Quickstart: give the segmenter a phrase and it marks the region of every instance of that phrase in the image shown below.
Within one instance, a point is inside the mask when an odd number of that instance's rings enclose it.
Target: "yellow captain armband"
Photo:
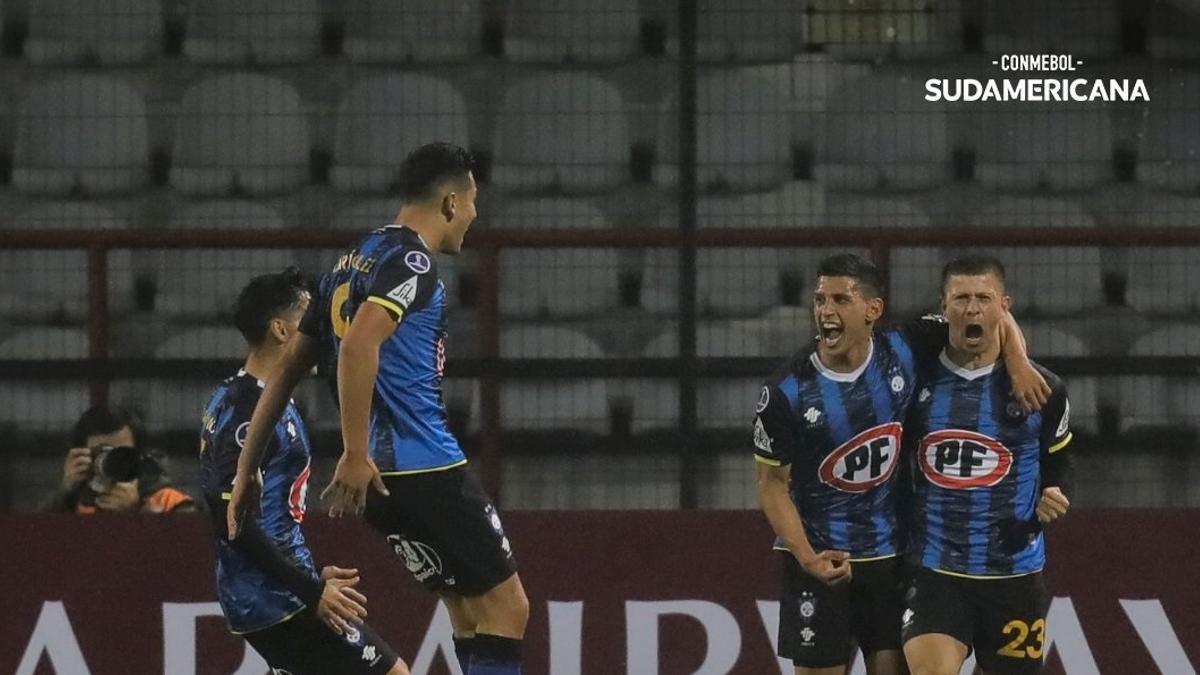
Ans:
[[[762,455],[755,454],[754,457],[755,461],[766,465],[774,467],[778,467],[782,466],[782,462],[778,460],[771,459],[760,456]]]
[[[404,310],[397,304],[387,299],[376,296],[368,296],[366,299],[367,302],[371,302],[381,306],[388,310],[394,315],[397,322],[401,321],[404,315]]]
[[[1066,447],[1073,439],[1073,433],[1068,432],[1066,436],[1059,441],[1055,443],[1048,448],[1048,453],[1052,454]]]

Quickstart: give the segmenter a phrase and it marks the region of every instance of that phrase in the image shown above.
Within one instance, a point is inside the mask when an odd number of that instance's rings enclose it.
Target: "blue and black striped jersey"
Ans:
[[[263,487],[260,515],[256,521],[265,537],[286,563],[314,582],[319,577],[301,530],[311,466],[311,449],[304,425],[293,402],[289,403],[267,444],[262,463]],[[224,381],[213,393],[204,415],[200,443],[200,484],[210,509],[223,524],[225,514],[218,506],[228,498],[252,415],[262,390],[262,383],[242,370],[237,375]],[[227,539],[219,526],[217,534],[216,576],[219,601],[232,631],[242,633],[257,631],[279,623],[302,610],[306,604],[288,586]]]
[[[887,331],[875,332],[866,362],[854,373],[831,372],[820,362],[814,345],[803,350],[764,386],[756,410],[754,438],[757,461],[776,466],[791,465],[790,492],[804,524],[807,537],[815,550],[839,550],[848,552],[854,560],[893,556],[899,552],[893,482],[901,451],[903,422],[916,389],[918,362],[932,359],[946,342],[946,325],[938,318],[927,318]]]
[[[383,474],[438,470],[466,463],[465,455],[449,429],[441,388],[445,362],[446,318],[446,293],[433,256],[415,231],[395,224],[372,231],[358,245],[341,257],[333,269],[325,275],[301,325],[302,332],[321,341],[324,367],[336,399],[337,360],[340,342],[359,307],[369,301],[385,308],[398,323],[396,330],[381,347],[371,417],[370,441],[372,458]]]
[[[913,459],[914,496],[909,553],[914,564],[952,574],[987,577],[1020,575],[1041,571],[1045,562],[1044,540],[1035,514],[1042,483],[1040,468],[1043,457],[1062,451],[1070,442],[1069,405],[1064,384],[1053,373],[1035,364],[1052,388],[1051,400],[1038,413],[1026,414],[1011,396],[1011,383],[1003,361],[974,371],[958,367],[944,353],[921,377],[921,387],[907,425],[908,443]]]

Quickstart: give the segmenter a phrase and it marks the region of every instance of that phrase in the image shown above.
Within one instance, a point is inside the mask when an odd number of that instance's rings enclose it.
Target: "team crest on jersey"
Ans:
[[[1024,417],[1024,412],[1020,405],[1016,401],[1010,400],[1006,406],[1005,412],[1007,417],[1011,420],[1019,420]]]
[[[801,617],[807,623],[816,614],[816,600],[814,596],[811,592],[802,592],[798,610]]]
[[[757,403],[755,413],[759,414],[766,410],[770,401],[770,388],[767,386],[763,386],[760,397]]]
[[[897,421],[873,427],[860,433],[830,453],[822,462],[818,470],[820,481],[843,492],[856,493],[866,492],[887,481],[894,472],[901,445],[902,425]]]
[[[244,445],[247,439],[248,434],[249,422],[244,422],[237,427],[234,435],[235,441],[239,448],[244,448]]]
[[[423,274],[427,272],[431,269],[431,262],[429,257],[423,252],[414,250],[407,253],[404,258],[405,265],[418,274]]]
[[[922,439],[919,445],[919,461],[922,472],[934,484],[945,489],[970,489],[991,487],[1000,482],[1010,471],[1013,461],[1012,452],[1000,442],[983,434],[965,430],[951,429],[930,433]]]
[[[890,384],[891,388],[894,393],[899,393],[903,390],[905,385],[905,381],[903,377],[898,374],[891,379]]]

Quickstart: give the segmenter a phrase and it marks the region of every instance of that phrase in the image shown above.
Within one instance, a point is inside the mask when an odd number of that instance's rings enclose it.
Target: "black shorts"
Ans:
[[[900,619],[903,609],[901,593],[900,559],[896,557],[851,563],[851,582],[829,586],[805,572],[790,553],[783,552],[783,592],[780,607],[778,655],[793,660],[795,667],[824,668],[848,664],[856,644],[864,654],[900,649]]]
[[[905,596],[907,607],[904,615],[903,634],[905,642],[921,635],[936,633],[950,635],[974,651],[979,666],[990,675],[1021,675],[1040,672],[1045,640],[1045,620],[1050,601],[1041,573],[1009,578],[986,579],[958,577],[919,568],[912,575]]]
[[[472,471],[464,465],[446,470],[404,475],[384,476],[390,497],[370,490],[365,513],[366,520],[384,535],[411,574],[430,591],[468,596],[481,596],[516,573],[516,561],[496,510]]]
[[[326,675],[333,673],[356,675],[384,675],[390,671],[399,658],[394,650],[366,624],[361,624],[353,635],[342,636],[335,633],[311,612],[304,611],[288,620],[266,629],[245,634],[244,638],[267,662],[273,672],[282,675]]]

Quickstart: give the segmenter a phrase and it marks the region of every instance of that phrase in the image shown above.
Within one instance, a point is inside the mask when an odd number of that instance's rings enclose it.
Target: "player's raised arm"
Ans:
[[[230,540],[236,538],[247,513],[258,509],[261,494],[260,469],[267,444],[297,384],[317,363],[319,353],[317,339],[300,331],[286,346],[285,354],[271,373],[255,408],[239,458],[227,513],[227,529]]]
[[[760,399],[754,429],[754,442],[756,465],[756,485],[762,510],[782,543],[808,573],[830,585],[849,580],[850,576],[849,554],[841,551],[815,551],[808,540],[798,508],[789,495],[790,466],[796,452],[796,442],[788,420],[791,413],[784,396],[774,387],[767,385]]]
[[[358,515],[365,508],[366,494],[369,485],[373,485],[380,493],[389,494],[369,453],[370,415],[379,363],[379,352],[382,345],[394,332],[401,315],[380,304],[368,301],[359,307],[340,345],[338,361],[338,392],[344,449],[331,483],[322,494],[322,499],[330,500],[330,515],[336,517],[348,511]]]
[[[1023,333],[1010,311],[1005,311],[999,323],[1001,354],[1012,383],[1013,394],[1016,401],[1028,411],[1038,411],[1046,404],[1051,393],[1051,388],[1044,378],[1030,362]]]

